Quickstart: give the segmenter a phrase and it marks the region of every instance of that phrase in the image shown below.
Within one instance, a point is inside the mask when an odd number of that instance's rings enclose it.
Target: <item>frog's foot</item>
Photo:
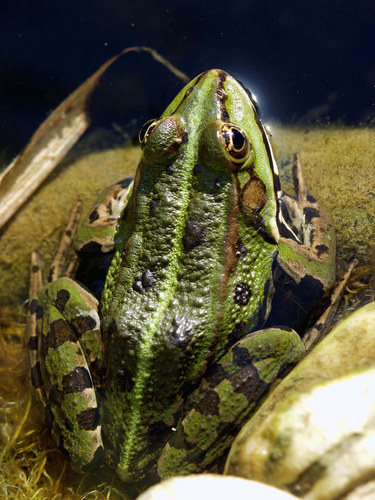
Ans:
[[[158,474],[162,478],[177,474],[185,474],[211,470],[217,459],[224,453],[243,424],[255,411],[273,383],[279,378],[285,376],[305,354],[304,345],[296,331],[277,328],[271,328],[254,332],[240,340],[209,370],[199,386],[189,397],[184,408],[185,415],[166,445],[158,462]]]
[[[41,281],[38,269],[38,263],[34,254],[33,261],[33,293],[30,305],[30,318],[28,322],[28,341],[32,386],[45,409],[45,418],[52,431],[53,438],[69,456],[74,468],[81,471],[93,467],[101,460],[103,453],[100,420],[96,395],[94,387],[100,386],[103,375],[99,319],[97,311],[98,303],[91,294],[69,278],[61,278],[45,286],[38,295],[37,288]]]

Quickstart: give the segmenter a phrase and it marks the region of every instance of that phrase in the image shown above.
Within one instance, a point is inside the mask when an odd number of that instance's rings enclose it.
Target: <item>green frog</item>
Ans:
[[[335,278],[335,234],[330,220],[307,190],[297,156],[293,168],[295,197],[282,192],[268,132],[260,121],[255,100],[239,82],[224,71],[215,69],[202,73],[183,88],[159,119],[146,123],[138,135],[143,154],[133,181],[125,180],[112,187],[92,211],[77,236],[75,246],[85,271],[78,271],[78,281],[65,276],[45,285],[30,304],[29,351],[32,385],[45,410],[45,416],[54,437],[77,470],[85,471],[103,462],[111,465],[123,481],[136,481],[148,476],[152,482],[167,476],[213,469],[237,432],[272,386],[306,354],[305,344],[295,329],[302,331],[323,295],[331,288]],[[86,263],[100,259],[108,263],[89,281]],[[105,283],[101,290],[101,275]]]

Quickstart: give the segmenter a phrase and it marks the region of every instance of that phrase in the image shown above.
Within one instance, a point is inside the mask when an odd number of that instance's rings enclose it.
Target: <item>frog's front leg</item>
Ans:
[[[303,176],[299,154],[295,154],[292,173],[296,198],[282,192],[278,199],[281,211],[280,220],[280,244],[281,248],[278,259],[279,263],[286,271],[291,276],[298,282],[308,275],[317,277],[324,290],[327,291],[332,285],[335,279],[335,257],[336,247],[335,232],[332,222],[324,210],[309,192]]]
[[[65,277],[48,284],[40,291],[38,301],[31,312],[35,315],[36,334],[31,333],[29,340],[32,385],[45,409],[45,418],[51,428],[54,439],[68,455],[75,469],[82,471],[94,466],[102,459],[103,453],[101,430],[96,388],[102,386],[103,368],[101,346],[100,325],[97,300],[86,290],[73,280]]]
[[[263,398],[269,391],[272,384],[280,377],[284,377],[305,354],[305,347],[296,331],[277,328],[270,328],[251,333],[238,341],[221,359],[210,368],[198,388],[188,398],[184,407],[184,415],[160,456],[157,467],[157,474],[162,478],[177,474],[188,474],[212,469],[217,458],[222,456],[243,424],[255,411]]]
[[[100,298],[107,277],[107,273],[115,252],[116,243],[115,239],[118,225],[121,214],[127,204],[131,194],[133,183],[133,178],[126,178],[111,186],[105,190],[94,206],[92,207],[89,215],[80,227],[74,241],[74,247],[79,259],[79,264],[75,274],[75,278],[89,288],[97,298]]]

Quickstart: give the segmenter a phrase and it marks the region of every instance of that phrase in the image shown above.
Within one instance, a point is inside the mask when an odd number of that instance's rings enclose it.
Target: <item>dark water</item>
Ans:
[[[56,2],[52,1],[1,0],[0,5],[0,76],[1,150],[7,146],[7,156],[15,155],[35,129],[51,110],[106,60],[127,46],[148,45],[160,52],[191,77],[207,69],[217,67],[227,70],[244,83],[257,95],[263,117],[289,123],[306,123],[310,121],[340,121],[350,125],[373,125],[375,113],[375,10],[373,1],[275,1],[259,0],[217,1],[101,0]],[[148,56],[132,54],[119,61],[103,80],[93,99],[93,114],[95,122],[117,123],[125,127],[135,118],[140,123],[159,114],[182,85],[162,67],[153,62]],[[112,111],[108,116],[108,104]]]

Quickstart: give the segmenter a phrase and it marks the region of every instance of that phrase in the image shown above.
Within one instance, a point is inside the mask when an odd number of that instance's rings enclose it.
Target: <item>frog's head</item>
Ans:
[[[278,170],[269,139],[269,135],[259,118],[256,105],[250,93],[239,82],[223,70],[214,69],[202,73],[185,86],[167,108],[159,120],[150,121],[140,131],[140,143],[144,150],[145,161],[154,165],[159,163],[170,164],[177,158],[183,159],[184,168],[193,168],[197,165],[213,173],[220,179],[235,183],[241,210],[256,230],[271,242],[276,243],[279,239],[279,232],[277,224],[278,210],[277,200],[280,189]]]

